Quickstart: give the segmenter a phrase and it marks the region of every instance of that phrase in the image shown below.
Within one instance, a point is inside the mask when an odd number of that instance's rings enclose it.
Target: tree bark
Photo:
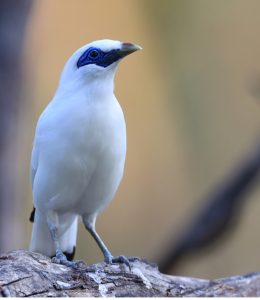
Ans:
[[[136,258],[131,264],[131,271],[125,264],[112,264],[100,263],[92,265],[87,265],[83,262],[78,262],[78,270],[59,265],[51,262],[51,259],[43,255],[23,250],[16,250],[0,256],[0,296],[5,297],[69,297],[85,297],[89,296],[96,297],[165,297],[169,296],[174,297],[190,296],[195,297],[202,296],[213,297],[220,296],[225,297],[230,296],[235,297],[240,296],[255,297],[260,296],[260,273],[254,273],[214,280],[210,280],[194,278],[166,275],[159,272],[156,264],[150,263],[142,259]]]

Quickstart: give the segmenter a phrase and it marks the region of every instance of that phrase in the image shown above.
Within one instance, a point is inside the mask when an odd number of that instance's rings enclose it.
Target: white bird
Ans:
[[[34,210],[30,218],[34,221],[30,246],[30,251],[38,252],[54,258],[60,263],[69,266],[76,266],[69,259],[73,259],[76,245],[78,218],[81,217],[85,227],[96,241],[102,252],[107,263],[122,262],[129,264],[128,259],[122,255],[114,258],[94,228],[98,214],[107,206],[114,196],[123,175],[126,152],[126,130],[123,112],[114,94],[114,77],[119,61],[127,55],[141,49],[138,45],[110,40],[99,40],[86,45],[76,51],[68,60],[61,75],[59,85],[53,98],[41,115],[37,124],[31,159],[31,170]]]

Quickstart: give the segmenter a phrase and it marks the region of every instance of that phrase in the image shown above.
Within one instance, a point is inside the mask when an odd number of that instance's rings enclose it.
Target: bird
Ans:
[[[31,175],[33,202],[34,208],[30,218],[33,223],[31,240],[29,250],[40,253],[53,258],[55,262],[71,267],[75,267],[74,257],[76,245],[78,222],[81,218],[86,229],[93,237],[103,254],[105,263],[124,263],[129,265],[129,259],[123,255],[113,256],[97,232],[95,226],[97,217],[108,205],[113,198],[123,177],[126,153],[126,126],[123,111],[114,93],[114,79],[119,62],[128,55],[143,48],[135,44],[106,39],[91,42],[75,51],[66,63],[60,77],[59,83],[53,98],[42,112],[36,126],[31,158]]]

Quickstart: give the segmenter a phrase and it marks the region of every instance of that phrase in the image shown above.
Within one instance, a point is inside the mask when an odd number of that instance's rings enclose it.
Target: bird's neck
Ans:
[[[89,78],[76,78],[78,77],[70,78],[64,77],[62,76],[59,83],[56,93],[56,94],[61,93],[65,95],[66,94],[72,94],[76,95],[80,93],[82,95],[86,95],[84,96],[89,97],[93,96],[103,98],[104,96],[113,95],[114,91],[114,76],[109,76],[101,78],[92,78],[90,81]]]

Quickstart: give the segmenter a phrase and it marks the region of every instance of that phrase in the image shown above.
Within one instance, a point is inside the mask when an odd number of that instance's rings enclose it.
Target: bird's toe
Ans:
[[[56,252],[56,257],[55,255],[52,259],[52,263],[60,264],[71,268],[78,269],[79,267],[79,261],[69,261],[65,255],[64,255],[62,251],[58,249]]]
[[[128,266],[129,270],[131,270],[130,262],[128,258],[125,256],[121,255],[119,256],[113,257],[112,259],[112,263],[122,263]]]

